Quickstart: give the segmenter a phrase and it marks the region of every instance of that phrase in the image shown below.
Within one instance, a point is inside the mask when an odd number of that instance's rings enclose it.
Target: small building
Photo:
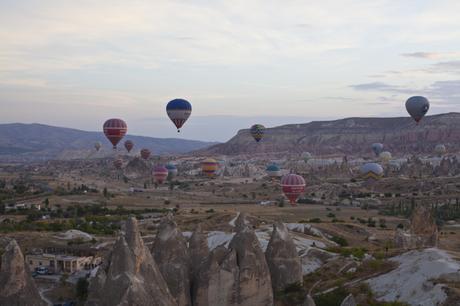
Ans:
[[[102,258],[98,256],[78,256],[55,254],[41,253],[43,254],[30,254],[26,255],[26,261],[28,264],[31,271],[35,271],[38,267],[45,267],[53,273],[67,273],[71,274],[79,271],[86,270],[90,270],[98,266],[102,263]]]

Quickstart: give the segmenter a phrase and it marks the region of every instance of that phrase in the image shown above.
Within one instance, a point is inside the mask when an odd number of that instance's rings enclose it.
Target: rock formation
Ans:
[[[257,237],[252,229],[245,224],[244,214],[241,214],[235,223],[237,226],[237,232],[230,243],[228,248],[235,250],[239,272],[237,283],[237,305],[245,305],[249,306],[256,305],[273,305],[273,294],[270,273],[264,254],[261,248]]]
[[[272,286],[275,293],[276,292],[283,289],[288,285],[295,283],[303,283],[302,272],[302,267],[300,257],[299,257],[294,243],[289,234],[287,229],[284,224],[279,222],[273,225],[273,231],[265,253],[267,263],[270,270]]]
[[[24,261],[23,255],[16,241],[12,239],[7,245],[1,258],[0,275],[0,305],[18,306],[25,305],[38,306],[47,305],[47,303],[43,301],[30,274],[29,269]]]
[[[340,306],[357,306],[357,304],[352,294],[349,294],[342,302]]]
[[[189,253],[185,239],[180,231],[178,230],[177,225],[173,220],[172,215],[169,215],[161,221],[158,233],[151,250],[155,260],[168,286],[171,293],[176,299],[179,306],[191,306],[190,287],[190,260]],[[194,246],[195,256],[197,246]],[[197,236],[195,239],[199,240]]]
[[[191,294],[192,301],[193,305],[197,305],[196,299],[203,294],[202,291],[198,292],[200,288],[200,278],[202,271],[206,271],[209,258],[210,254],[209,249],[207,243],[207,236],[203,233],[200,225],[198,225],[194,232],[189,240],[190,267]]]
[[[438,229],[433,215],[429,207],[418,205],[412,213],[409,231],[407,232],[400,229],[397,230],[394,238],[395,246],[399,248],[410,249],[432,247],[436,247],[438,243]]]
[[[149,164],[145,161],[138,157],[134,157],[131,161],[130,160],[124,169],[123,172],[125,176],[131,179],[133,179],[145,177],[149,177],[150,175],[150,168]]]
[[[126,221],[125,234],[120,236],[115,244],[114,248],[106,267],[100,267],[96,277],[92,279],[90,283],[88,300],[86,304],[88,306],[102,305],[100,306],[131,305],[176,306],[176,302],[170,293],[166,284],[149,250],[144,244],[139,232],[137,221],[134,217]]]
[[[303,306],[316,306],[316,305],[312,297],[308,294],[306,297],[305,301],[304,302]]]

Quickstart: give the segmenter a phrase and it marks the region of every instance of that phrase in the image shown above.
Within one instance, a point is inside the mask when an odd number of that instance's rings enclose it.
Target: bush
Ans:
[[[335,214],[331,213],[328,213],[327,216],[329,218],[335,218],[336,217]]]
[[[348,293],[345,288],[341,287],[338,288],[330,292],[323,294],[314,297],[314,299],[316,306],[324,306],[341,305],[342,301],[347,297]]]
[[[85,301],[87,297],[88,293],[88,286],[89,284],[86,278],[79,278],[76,285],[76,294],[77,298],[81,301]]]
[[[312,218],[308,220],[310,221],[308,222],[313,223],[320,223],[323,221],[319,218]]]
[[[344,247],[344,246],[348,246],[348,244],[347,240],[343,237],[338,236],[334,236],[330,239],[335,242],[341,246]]]

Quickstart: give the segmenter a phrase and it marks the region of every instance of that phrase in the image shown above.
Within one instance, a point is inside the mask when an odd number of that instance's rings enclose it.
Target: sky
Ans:
[[[460,110],[460,1],[456,0],[371,0],[323,0],[319,1],[291,0],[147,0],[143,1],[91,0],[86,1],[72,0],[0,0],[0,123],[33,122],[98,131],[107,118],[123,118],[128,124],[129,134],[217,141],[226,141],[240,130],[258,122],[268,127],[284,124],[359,116],[407,116],[403,103],[412,95],[425,95],[431,102],[430,114]],[[185,98],[193,104],[193,114],[179,135],[166,115],[165,108],[168,101],[175,98]]]

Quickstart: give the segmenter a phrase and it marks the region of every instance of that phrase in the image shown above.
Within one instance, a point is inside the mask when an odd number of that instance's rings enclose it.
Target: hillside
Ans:
[[[74,129],[50,126],[39,124],[23,124],[16,123],[12,124],[0,124],[0,161],[7,162],[32,161],[54,159],[72,159],[94,157],[103,157],[112,154],[111,144],[107,140],[102,132],[91,132]],[[131,139],[136,145],[131,154],[135,154],[142,148],[149,148],[155,154],[178,154],[200,149],[215,144],[206,142],[171,138],[156,138],[140,136],[127,135],[124,139]],[[93,146],[98,140],[103,146],[100,151],[96,153]],[[119,149],[125,152],[123,145],[119,145]]]
[[[332,121],[320,121],[294,125],[287,125],[266,129],[264,138],[258,144],[253,140],[248,129],[241,130],[231,139],[225,143],[215,145],[197,152],[204,155],[221,154],[229,155],[263,153],[280,152],[301,152],[308,151],[316,155],[336,154],[340,155],[367,154],[371,152],[370,145],[375,142],[382,142],[386,149],[396,154],[427,153],[432,153],[435,146],[439,143],[445,144],[449,152],[460,151],[460,113],[448,113],[438,115],[428,116],[417,126],[411,118],[407,117],[385,118],[349,118]]]

